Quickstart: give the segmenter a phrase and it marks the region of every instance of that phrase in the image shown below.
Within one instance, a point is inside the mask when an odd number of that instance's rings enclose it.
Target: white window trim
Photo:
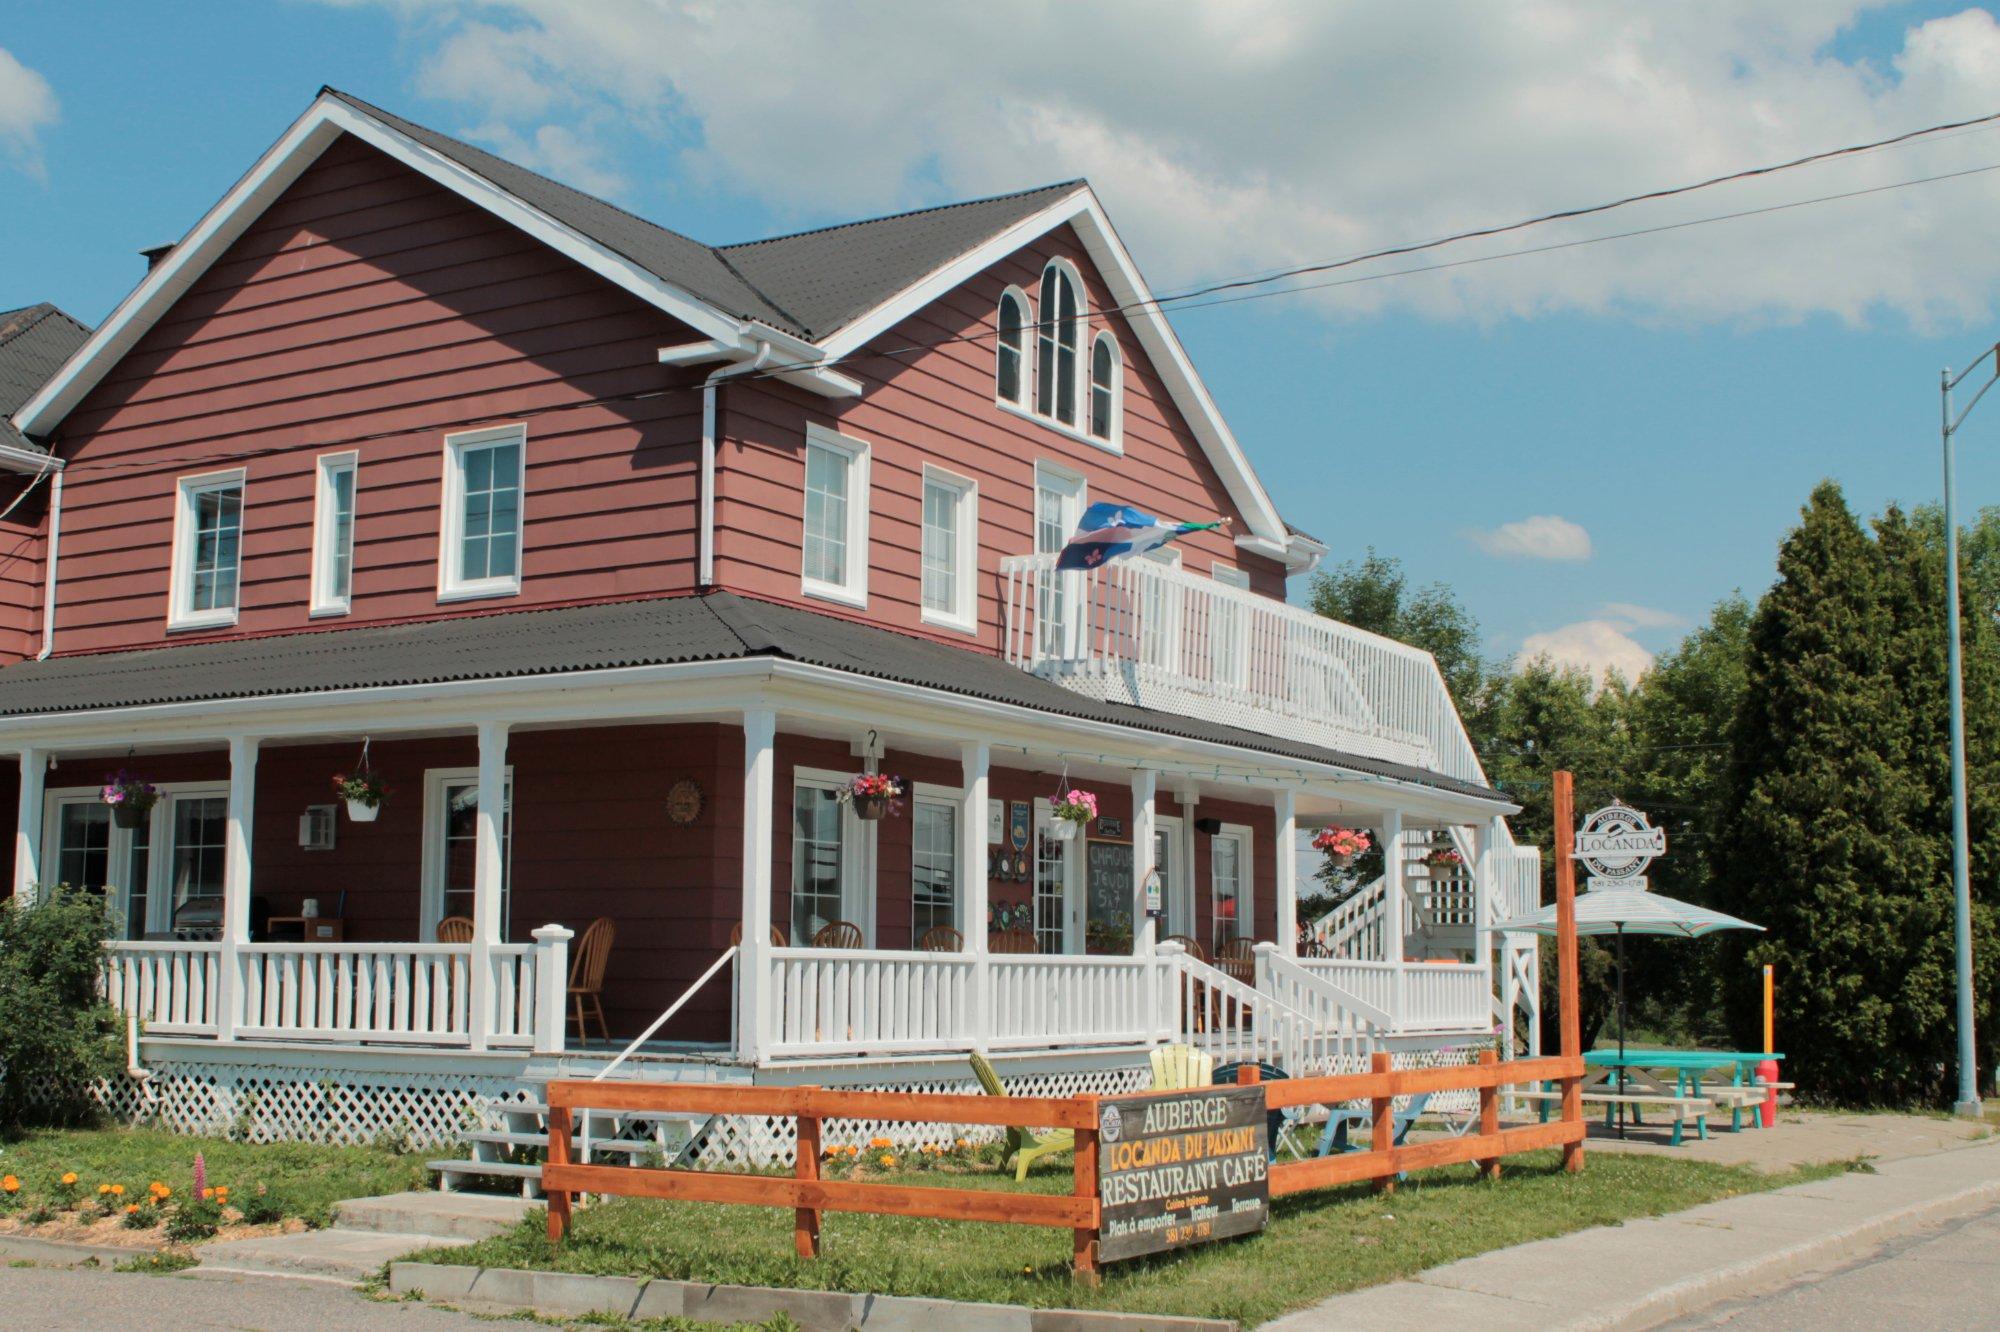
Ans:
[[[919,549],[919,599],[920,617],[923,623],[971,634],[978,633],[977,569],[979,552],[978,487],[975,480],[926,463],[923,468],[924,489],[935,483],[956,492],[958,502],[958,528],[956,537],[954,598],[959,609],[954,613],[937,611],[923,605],[921,543]],[[927,523],[927,505],[920,505],[920,529]]]
[[[1018,285],[1008,285],[995,305],[996,323],[994,376],[995,405],[1032,415],[1026,411],[1034,401],[1034,372],[1036,327],[1033,301]],[[1020,399],[1007,399],[999,390],[999,368],[1000,344],[998,332],[998,312],[1010,296],[1018,301],[1023,315],[1020,387]]]
[[[351,611],[354,569],[355,529],[359,510],[358,451],[349,451],[322,455],[316,460],[313,541],[309,611],[311,617],[344,616]],[[336,551],[333,544],[335,523],[333,477],[344,471],[354,477],[352,492],[355,512],[350,521],[348,540],[349,589],[347,595],[336,595],[331,591]]]
[[[170,594],[167,630],[174,631],[234,626],[238,621],[243,592],[244,538],[247,532],[247,474],[243,467],[177,478],[171,556]],[[239,492],[239,525],[235,595],[231,606],[198,611],[193,609],[194,503],[198,495],[233,488]]]
[[[1210,914],[1208,926],[1212,942],[1217,924],[1214,890],[1214,843],[1224,839],[1234,839],[1238,845],[1238,898],[1240,930],[1238,937],[1256,939],[1254,840],[1253,829],[1247,824],[1223,823],[1221,830],[1210,839]]]
[[[438,571],[438,602],[446,602],[513,595],[521,590],[526,551],[527,457],[527,433],[525,425],[518,423],[445,435],[442,454],[442,498]],[[464,508],[464,481],[463,454],[470,448],[510,441],[518,442],[517,461],[518,470],[516,555],[513,575],[472,579],[460,578],[457,571],[462,547]]]
[[[850,463],[847,515],[847,567],[844,581],[834,582],[810,577],[804,572],[806,487],[801,473],[801,585],[804,596],[835,602],[863,610],[867,606],[870,557],[869,541],[870,477],[871,447],[866,441],[810,423],[807,428],[807,448],[822,447],[844,455]]]
[[[912,784],[911,794],[912,810],[919,803],[944,807],[952,811],[953,842],[950,862],[953,874],[953,923],[969,946],[974,933],[966,917],[967,904],[967,886],[964,881],[961,849],[965,835],[963,789],[918,782]],[[913,821],[911,842],[910,947],[915,950],[921,937],[915,926],[915,863],[916,848]]]
[[[423,824],[421,844],[420,917],[420,938],[426,942],[435,942],[437,925],[443,917],[445,864],[445,840],[442,827],[446,786],[468,782],[477,784],[480,770],[475,767],[426,769],[424,773]],[[502,823],[503,884],[511,885],[512,838],[506,835],[507,823]],[[502,895],[503,919],[500,923],[500,937],[504,941],[508,936],[512,901],[511,891]],[[515,768],[510,764],[504,768],[504,781],[511,800]]]
[[[140,928],[141,937],[170,930],[173,904],[170,900],[172,885],[170,834],[172,803],[177,798],[228,798],[227,782],[156,782],[157,800],[148,816],[149,856],[146,891],[147,915]],[[101,786],[49,788],[44,793],[43,846],[44,871],[54,868],[59,858],[60,807],[65,804],[101,802]],[[130,862],[134,830],[119,827],[113,819],[107,853],[109,872],[122,878]],[[129,918],[133,884],[113,884],[119,895],[118,907]]]
[[[1042,554],[1035,542],[1040,524],[1040,498],[1045,489],[1063,495],[1065,511],[1062,538],[1066,543],[1090,504],[1088,480],[1083,474],[1060,464],[1038,459],[1034,465],[1034,499],[1030,514],[1031,548]],[[1059,589],[1064,609],[1061,657],[1066,658],[1077,656],[1081,647],[1083,580],[1082,571],[1069,570],[1055,572],[1053,587]],[[1040,648],[1042,604],[1035,606],[1038,653]]]
[[[1079,421],[1091,442],[1114,453],[1122,453],[1122,439],[1124,394],[1122,349],[1116,336],[1109,329],[1100,329],[1090,339],[1085,360],[1082,390],[1084,400]],[[1095,385],[1094,370],[1096,351],[1099,345],[1108,343],[1111,349],[1112,371],[1110,384],[1111,406],[1108,435],[1099,436],[1091,432],[1090,427]]]
[[[876,927],[876,885],[877,822],[860,819],[849,802],[841,805],[842,868],[841,887],[841,918],[861,927],[865,942],[873,947],[879,942]],[[801,766],[794,768],[792,800],[785,809],[789,825],[798,787],[838,791],[846,788],[856,774]],[[797,868],[794,862],[787,886],[788,904],[792,887],[797,883]],[[786,931],[789,936],[796,913],[787,905]],[[788,831],[789,850],[795,859],[796,835]],[[793,947],[810,947],[810,939],[791,939]]]

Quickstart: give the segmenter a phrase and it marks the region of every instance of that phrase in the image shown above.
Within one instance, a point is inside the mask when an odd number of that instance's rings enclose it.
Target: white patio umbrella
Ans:
[[[1576,895],[1575,912],[1577,935],[1615,935],[1618,978],[1619,1087],[1622,1094],[1625,1083],[1626,972],[1625,937],[1629,934],[1698,938],[1727,929],[1764,930],[1762,926],[1630,885],[1598,887]],[[1550,903],[1532,914],[1501,921],[1491,928],[1503,932],[1530,932],[1554,936],[1557,932],[1556,904]],[[1624,1130],[1623,1104],[1618,1118],[1621,1138]]]

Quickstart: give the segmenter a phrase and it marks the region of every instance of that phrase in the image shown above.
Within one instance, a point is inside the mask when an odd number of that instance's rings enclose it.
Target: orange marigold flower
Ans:
[[[956,1146],[960,1149],[966,1149],[970,1147],[970,1142],[968,1138],[961,1137],[956,1139]]]
[[[879,1163],[884,1167],[892,1167],[895,1163],[895,1156],[885,1153],[879,1157]]]
[[[871,1138],[869,1145],[874,1148],[887,1148],[893,1145],[891,1139],[881,1136]]]
[[[107,1183],[103,1183],[98,1186],[98,1193],[101,1195],[106,1195],[112,1192],[112,1186]]]
[[[0,1178],[0,1189],[10,1194],[18,1191],[20,1187],[20,1182],[16,1176],[9,1174]]]
[[[140,1209],[140,1205],[135,1203],[126,1205],[125,1210],[126,1214],[136,1214]]]
[[[110,1193],[115,1196],[122,1196],[125,1192],[123,1184],[111,1184],[109,1188]]]
[[[227,1186],[216,1186],[213,1191],[217,1201],[226,1200],[230,1191]]]
[[[61,1178],[61,1183],[65,1185],[75,1185],[78,1181],[78,1175],[74,1172],[67,1172]]]

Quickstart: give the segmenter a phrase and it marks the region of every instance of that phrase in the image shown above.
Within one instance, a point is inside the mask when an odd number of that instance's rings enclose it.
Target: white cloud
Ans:
[[[1888,59],[1841,58],[1833,41],[1883,0],[1720,0],[1704,4],[1608,5],[1585,0],[1445,0],[1422,6],[1187,0],[1165,13],[1152,3],[953,5],[688,4],[649,0],[381,0],[430,51],[419,85],[529,140],[547,117],[583,134],[617,122],[650,136],[657,163],[820,220],[1088,174],[1160,288],[1505,221],[1985,112],[2000,81],[2000,22],[1978,7],[1894,30]],[[2000,298],[2000,256],[1979,221],[2000,209],[2000,171],[1948,182],[1648,238],[1329,291],[1310,297],[1341,317],[1392,307],[1480,320],[1565,310],[1682,321],[1833,317],[1862,322],[1891,310],[1926,326],[1978,322]],[[2000,162],[2000,137],[1976,132],[1809,169],[1447,252],[1457,258],[1873,186]]]
[[[1629,636],[1627,624],[1607,619],[1589,619],[1525,637],[1517,663],[1523,665],[1538,659],[1547,659],[1559,665],[1581,667],[1601,685],[1611,670],[1617,669],[1627,681],[1636,680],[1652,663],[1652,654]]]
[[[7,48],[0,47],[0,161],[11,165],[38,179],[44,175],[39,139],[40,131],[58,120],[59,108],[55,94],[43,75],[23,65]]]
[[[1582,526],[1556,515],[1538,515],[1505,524],[1491,530],[1467,530],[1465,538],[1486,554],[1501,557],[1555,561],[1583,561],[1592,558],[1593,550],[1589,534]]]
[[[1629,627],[1646,628],[1673,628],[1687,623],[1685,617],[1670,611],[1627,602],[1608,602],[1602,606],[1601,613],[1608,617],[1629,622]]]

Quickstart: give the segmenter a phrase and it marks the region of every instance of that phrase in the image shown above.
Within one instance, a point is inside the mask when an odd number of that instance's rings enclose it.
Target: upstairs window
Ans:
[[[998,309],[998,334],[996,356],[996,389],[999,400],[1019,406],[1027,404],[1028,328],[1031,322],[1027,299],[1019,289],[1010,287],[1002,295]]]
[[[454,600],[515,594],[521,587],[522,505],[525,486],[525,426],[512,425],[451,435],[445,439],[444,488],[440,558],[439,600]]]
[[[817,426],[809,426],[806,442],[802,555],[802,591],[807,595],[865,607],[867,594],[869,484],[868,477],[869,448],[864,442]]]
[[[168,627],[172,629],[226,626],[237,623],[240,586],[242,508],[245,472],[237,470],[184,478],[178,481]]]
[[[1088,432],[1094,438],[1109,444],[1116,441],[1120,425],[1122,366],[1116,341],[1109,332],[1099,332],[1092,343]]]
[[[1082,339],[1082,320],[1078,282],[1073,269],[1059,259],[1046,266],[1041,279],[1038,348],[1036,371],[1036,411],[1074,429],[1078,416],[1078,363]]]
[[[921,617],[924,622],[972,632],[977,628],[974,575],[977,546],[977,491],[972,481],[927,465],[924,470],[921,566]]]
[[[349,452],[322,456],[318,459],[310,611],[314,616],[346,614],[351,606],[357,454]]]

